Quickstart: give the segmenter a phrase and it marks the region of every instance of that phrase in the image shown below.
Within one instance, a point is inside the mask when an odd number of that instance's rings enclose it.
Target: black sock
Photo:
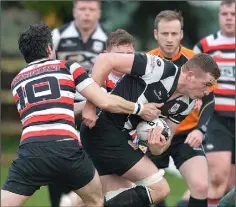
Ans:
[[[188,207],[207,207],[208,206],[207,201],[207,199],[196,199],[190,196]]]
[[[150,202],[148,193],[145,187],[141,186],[137,186],[134,188],[132,188],[124,191],[107,201],[105,201],[104,207],[146,207],[153,203],[151,202]]]
[[[165,200],[162,201],[155,205],[155,207],[166,207]]]
[[[189,200],[180,200],[176,207],[188,207]]]

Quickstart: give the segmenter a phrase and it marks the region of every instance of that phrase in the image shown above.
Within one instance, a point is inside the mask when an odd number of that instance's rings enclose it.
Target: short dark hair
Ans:
[[[75,7],[77,3],[77,2],[82,1],[94,1],[98,3],[99,7],[101,7],[101,0],[73,0],[73,7]]]
[[[223,0],[222,2],[221,0],[220,6],[226,5],[230,5],[236,2],[234,1],[236,0]]]
[[[126,31],[122,29],[117,29],[116,31],[112,32],[108,35],[108,37],[106,41],[106,49],[109,50],[110,50],[112,46],[117,46],[130,44],[134,45],[134,40],[133,36]]]
[[[156,17],[154,23],[154,28],[157,29],[158,29],[158,25],[161,20],[171,21],[175,20],[179,20],[181,25],[181,29],[183,29],[183,24],[184,26],[183,19],[182,15],[180,11],[179,12],[171,10],[164,10],[160,12]]]
[[[209,54],[201,53],[200,53],[195,55],[186,62],[183,66],[183,71],[186,70],[190,70],[193,68],[198,68],[202,70],[203,72],[210,73],[212,77],[213,77],[217,80],[220,76],[221,75],[220,70],[217,64],[213,58]]]
[[[20,33],[18,41],[19,49],[24,58],[27,63],[29,63],[36,60],[48,57],[48,51],[47,53],[48,46],[49,46],[53,47],[52,38],[52,34],[50,28],[44,23],[40,22],[39,24],[31,25],[27,28],[24,32]]]

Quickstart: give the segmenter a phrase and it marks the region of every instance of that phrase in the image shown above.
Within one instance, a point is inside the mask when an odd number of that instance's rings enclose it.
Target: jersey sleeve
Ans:
[[[75,85],[77,91],[80,92],[94,82],[94,80],[88,76],[88,75],[84,69],[75,61],[71,60],[72,61],[67,61],[65,65],[67,65],[66,66],[73,78]]]
[[[52,32],[53,47],[53,48],[55,52],[58,48],[60,40],[61,36],[60,38],[60,33],[58,29],[56,27]]]
[[[200,40],[193,48],[193,51],[198,54],[199,53],[203,53],[203,50],[202,45]]]
[[[131,71],[131,75],[139,77],[145,81],[148,84],[159,81],[162,77],[164,73],[165,72],[170,71],[172,72],[174,68],[174,72],[177,69],[174,64],[169,61],[165,61],[159,57],[151,54],[146,54],[136,53],[134,59],[133,65]]]
[[[187,109],[180,113],[175,115],[176,114],[172,115],[170,115],[169,114],[168,119],[177,124],[181,124],[179,123],[182,122],[193,110],[195,105],[195,101],[193,100],[189,105]]]

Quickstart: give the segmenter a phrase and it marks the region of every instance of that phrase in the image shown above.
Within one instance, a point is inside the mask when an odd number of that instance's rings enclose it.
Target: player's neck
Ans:
[[[235,33],[232,33],[228,34],[224,32],[221,30],[220,32],[221,36],[228,38],[235,38]]]
[[[179,52],[180,50],[180,46],[172,53],[165,53],[165,52],[160,49],[162,48],[159,48],[160,53],[161,53],[164,58],[171,59],[176,56]]]
[[[79,30],[81,37],[83,41],[83,42],[87,42],[87,41],[92,34],[95,30],[97,26],[97,24],[96,24],[92,27],[87,29],[86,27],[86,29],[82,28],[78,25],[76,25]]]

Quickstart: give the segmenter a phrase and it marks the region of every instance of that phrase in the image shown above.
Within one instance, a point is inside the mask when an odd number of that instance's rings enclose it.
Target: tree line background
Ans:
[[[125,29],[135,37],[136,50],[147,51],[157,46],[153,36],[153,25],[156,15],[161,11],[167,9],[181,11],[184,18],[184,38],[182,43],[186,46],[192,48],[195,43],[201,38],[217,30],[218,29],[217,16],[217,7],[205,7],[203,3],[200,7],[194,6],[192,2],[186,1],[102,1],[102,15],[101,22],[106,31],[110,32],[116,29],[121,28]],[[29,24],[33,24],[41,20],[49,24],[52,29],[71,20],[72,20],[72,1],[9,1],[2,1],[2,27],[1,31],[2,43],[2,55],[11,55],[18,53],[17,42],[17,34]]]

